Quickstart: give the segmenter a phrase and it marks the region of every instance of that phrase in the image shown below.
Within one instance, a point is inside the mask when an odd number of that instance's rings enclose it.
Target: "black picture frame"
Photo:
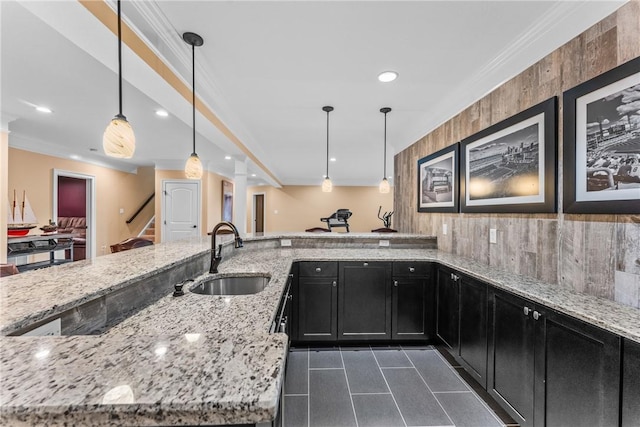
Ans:
[[[640,58],[636,58],[589,80],[563,93],[563,212],[568,213],[619,214],[640,213]]]
[[[457,213],[459,209],[459,142],[418,160],[417,177],[418,201],[417,199],[418,212],[452,212]]]
[[[557,111],[557,97],[553,97],[460,141],[460,211],[468,213],[553,213],[557,211],[556,195]]]

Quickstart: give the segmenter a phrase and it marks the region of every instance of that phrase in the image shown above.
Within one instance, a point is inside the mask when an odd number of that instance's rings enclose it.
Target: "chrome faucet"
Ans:
[[[231,229],[235,236],[235,245],[234,243],[235,248],[239,248],[243,247],[243,242],[236,227],[232,222],[224,221],[217,224],[213,229],[211,233],[212,237],[211,254],[211,261],[209,273],[216,273],[218,272],[217,268],[221,261],[222,244],[218,245],[217,252],[216,249],[216,236],[220,228],[227,227]]]

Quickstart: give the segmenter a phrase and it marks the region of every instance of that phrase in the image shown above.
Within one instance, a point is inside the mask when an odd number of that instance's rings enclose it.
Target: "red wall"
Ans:
[[[86,217],[86,181],[87,180],[67,177],[58,177],[58,217]]]

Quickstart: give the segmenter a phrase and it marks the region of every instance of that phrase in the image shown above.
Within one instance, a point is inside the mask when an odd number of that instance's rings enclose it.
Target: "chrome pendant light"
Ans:
[[[204,45],[202,37],[197,34],[190,32],[185,32],[183,35],[183,40],[192,46],[192,108],[193,130],[193,150],[185,165],[185,174],[188,179],[196,180],[201,179],[203,172],[203,166],[196,152],[196,142],[195,119],[195,47]]]
[[[120,0],[117,1],[118,29],[118,63],[119,85],[119,112],[111,121],[104,132],[103,139],[103,147],[105,154],[112,157],[128,159],[132,157],[135,151],[135,136],[132,128],[126,118],[122,113],[122,60],[121,47],[122,43],[121,36],[121,9]]]
[[[392,109],[388,107],[380,108],[380,112],[384,114],[384,155],[383,159],[384,171],[383,178],[379,185],[379,193],[386,194],[390,192],[390,185],[387,179],[386,174],[386,145],[387,123],[387,115]]]
[[[327,113],[327,146],[326,169],[326,173],[325,178],[322,184],[322,192],[332,192],[332,183],[329,177],[328,171],[329,165],[329,113],[335,109],[331,106],[325,106],[321,109]]]

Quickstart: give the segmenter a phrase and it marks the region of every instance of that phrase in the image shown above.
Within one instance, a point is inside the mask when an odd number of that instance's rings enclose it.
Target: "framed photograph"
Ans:
[[[611,214],[640,213],[640,58],[636,58],[563,93],[564,117],[563,161],[564,213],[594,213]]]
[[[223,180],[222,183],[222,221],[227,221],[231,222],[233,219],[233,183]]]
[[[459,195],[458,172],[459,144],[457,143],[423,158],[418,161],[418,212],[458,212],[458,193]]]
[[[557,98],[553,97],[463,140],[460,147],[460,202],[461,212],[480,213],[556,213],[556,159],[557,141],[556,124]]]

